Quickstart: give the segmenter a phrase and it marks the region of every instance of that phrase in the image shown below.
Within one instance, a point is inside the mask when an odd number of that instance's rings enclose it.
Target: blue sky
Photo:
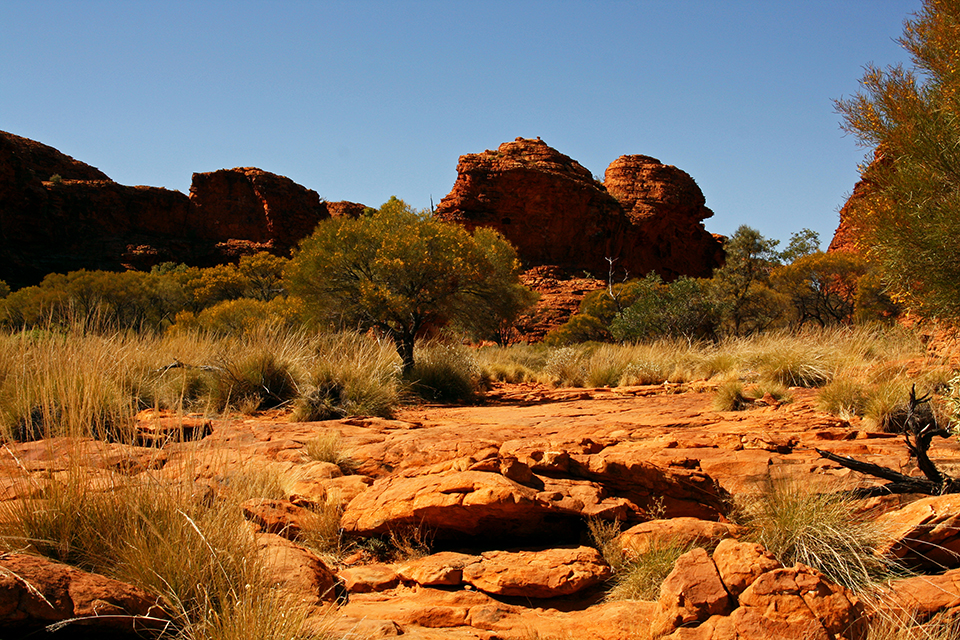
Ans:
[[[856,92],[865,63],[885,65],[909,61],[897,42],[905,17],[920,9],[920,0],[793,0],[473,1],[296,1],[2,0],[0,7],[0,129],[34,139],[97,167],[121,184],[144,184],[188,191],[192,173],[249,165],[290,177],[330,200],[351,200],[377,206],[395,194],[420,209],[448,194],[455,180],[458,156],[493,148],[516,137],[538,137],[598,175],[621,154],[646,154],[685,170],[696,179],[715,215],[704,223],[710,232],[729,234],[744,223],[783,241],[804,226],[819,232],[825,247],[837,226],[837,211],[854,185],[865,150],[841,131],[832,101]]]

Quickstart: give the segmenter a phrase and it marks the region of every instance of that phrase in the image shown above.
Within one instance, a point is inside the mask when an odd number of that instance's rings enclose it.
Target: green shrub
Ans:
[[[666,337],[704,338],[714,336],[719,320],[718,309],[711,300],[708,282],[700,280],[682,277],[666,285],[657,274],[650,274],[640,283],[641,287],[633,304],[615,317],[610,325],[610,331],[616,340],[634,342],[651,338]]]
[[[593,316],[584,314],[575,314],[564,324],[548,333],[544,339],[544,344],[551,346],[564,346],[593,341],[603,342],[611,340],[611,333],[601,320]]]

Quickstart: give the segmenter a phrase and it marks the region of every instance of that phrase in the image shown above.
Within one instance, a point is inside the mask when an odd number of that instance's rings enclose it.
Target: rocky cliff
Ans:
[[[712,215],[699,188],[687,173],[645,156],[623,156],[608,167],[604,185],[597,182],[583,166],[537,139],[518,138],[491,151],[461,156],[453,190],[438,204],[437,216],[473,228],[482,226],[496,228],[515,245],[525,266],[556,265],[570,272],[588,271],[596,275],[606,274],[612,257],[618,271],[637,276],[654,270],[669,278],[684,275],[707,276],[719,264],[722,255],[720,242],[704,230],[702,220]]]
[[[364,206],[354,203],[326,203],[314,192],[284,177],[251,167],[194,174],[189,196],[177,191],[153,187],[119,185],[98,170],[37,142],[0,131],[0,277],[15,287],[36,283],[48,273],[85,269],[148,268],[165,260],[207,266],[237,259],[241,255],[265,249],[280,255],[288,254],[300,239],[310,234],[319,221],[333,215],[359,215]]]
[[[871,168],[884,161],[884,157],[878,149],[869,167],[862,173],[861,178],[854,187],[853,191],[839,212],[840,222],[827,251],[840,251],[858,253],[863,250],[859,243],[859,234],[853,223],[853,212],[855,208],[866,204],[866,200],[870,197],[874,184],[870,177]]]

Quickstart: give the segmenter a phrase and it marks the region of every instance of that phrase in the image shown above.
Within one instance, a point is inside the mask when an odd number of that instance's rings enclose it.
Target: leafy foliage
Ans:
[[[635,341],[657,337],[673,337],[704,338],[714,336],[718,315],[718,311],[710,295],[708,285],[703,280],[682,277],[666,285],[658,275],[652,274],[639,282],[635,302],[615,318],[609,328],[616,339],[622,341]]]
[[[529,297],[518,281],[519,264],[509,243],[491,230],[471,235],[462,227],[444,222],[414,210],[394,196],[376,214],[355,219],[333,219],[322,222],[313,235],[303,241],[287,272],[289,290],[303,298],[315,315],[336,326],[379,330],[394,340],[406,374],[414,367],[414,341],[425,329],[459,321],[477,331],[498,325],[523,308]]]
[[[924,315],[960,316],[960,263],[953,258],[960,253],[960,157],[960,71],[960,3],[955,0],[925,0],[920,11],[904,23],[904,31],[899,41],[912,58],[912,70],[899,65],[882,69],[868,64],[858,95],[835,102],[846,130],[856,135],[864,145],[875,148],[875,159],[862,173],[867,186],[861,197],[851,201],[850,220],[869,256],[881,265],[883,275],[898,296]]]

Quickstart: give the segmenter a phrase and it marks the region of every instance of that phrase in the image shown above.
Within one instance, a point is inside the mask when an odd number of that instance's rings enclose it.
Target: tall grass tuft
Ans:
[[[112,486],[96,485],[82,475],[79,467],[71,465],[64,476],[52,478],[42,496],[34,502],[14,501],[0,505],[0,539],[6,548],[29,548],[43,555],[133,584],[158,595],[175,622],[179,638],[216,640],[246,637],[289,639],[298,638],[306,614],[267,584],[258,557],[254,535],[244,521],[238,500],[247,490],[227,492],[216,497],[195,490],[192,484],[171,484],[148,478],[112,477]]]
[[[441,342],[431,342],[418,347],[413,369],[409,372],[408,377],[410,390],[416,395],[428,401],[447,402],[469,401],[480,387],[481,371],[472,350],[460,345]]]
[[[799,483],[785,480],[772,480],[758,492],[739,498],[737,505],[737,520],[748,528],[750,538],[764,546],[785,566],[802,563],[819,570],[832,581],[861,594],[867,593],[881,582],[893,576],[897,569],[894,563],[879,556],[874,552],[886,541],[886,534],[872,519],[859,511],[855,500],[842,493],[816,493]]]
[[[307,371],[306,380],[301,386],[301,394],[294,403],[294,409],[291,419],[295,421],[314,421],[332,419],[355,415],[390,417],[398,404],[400,395],[399,374],[399,359],[393,345],[368,336],[355,333],[338,333],[317,335],[310,344],[310,353],[304,366]]]

